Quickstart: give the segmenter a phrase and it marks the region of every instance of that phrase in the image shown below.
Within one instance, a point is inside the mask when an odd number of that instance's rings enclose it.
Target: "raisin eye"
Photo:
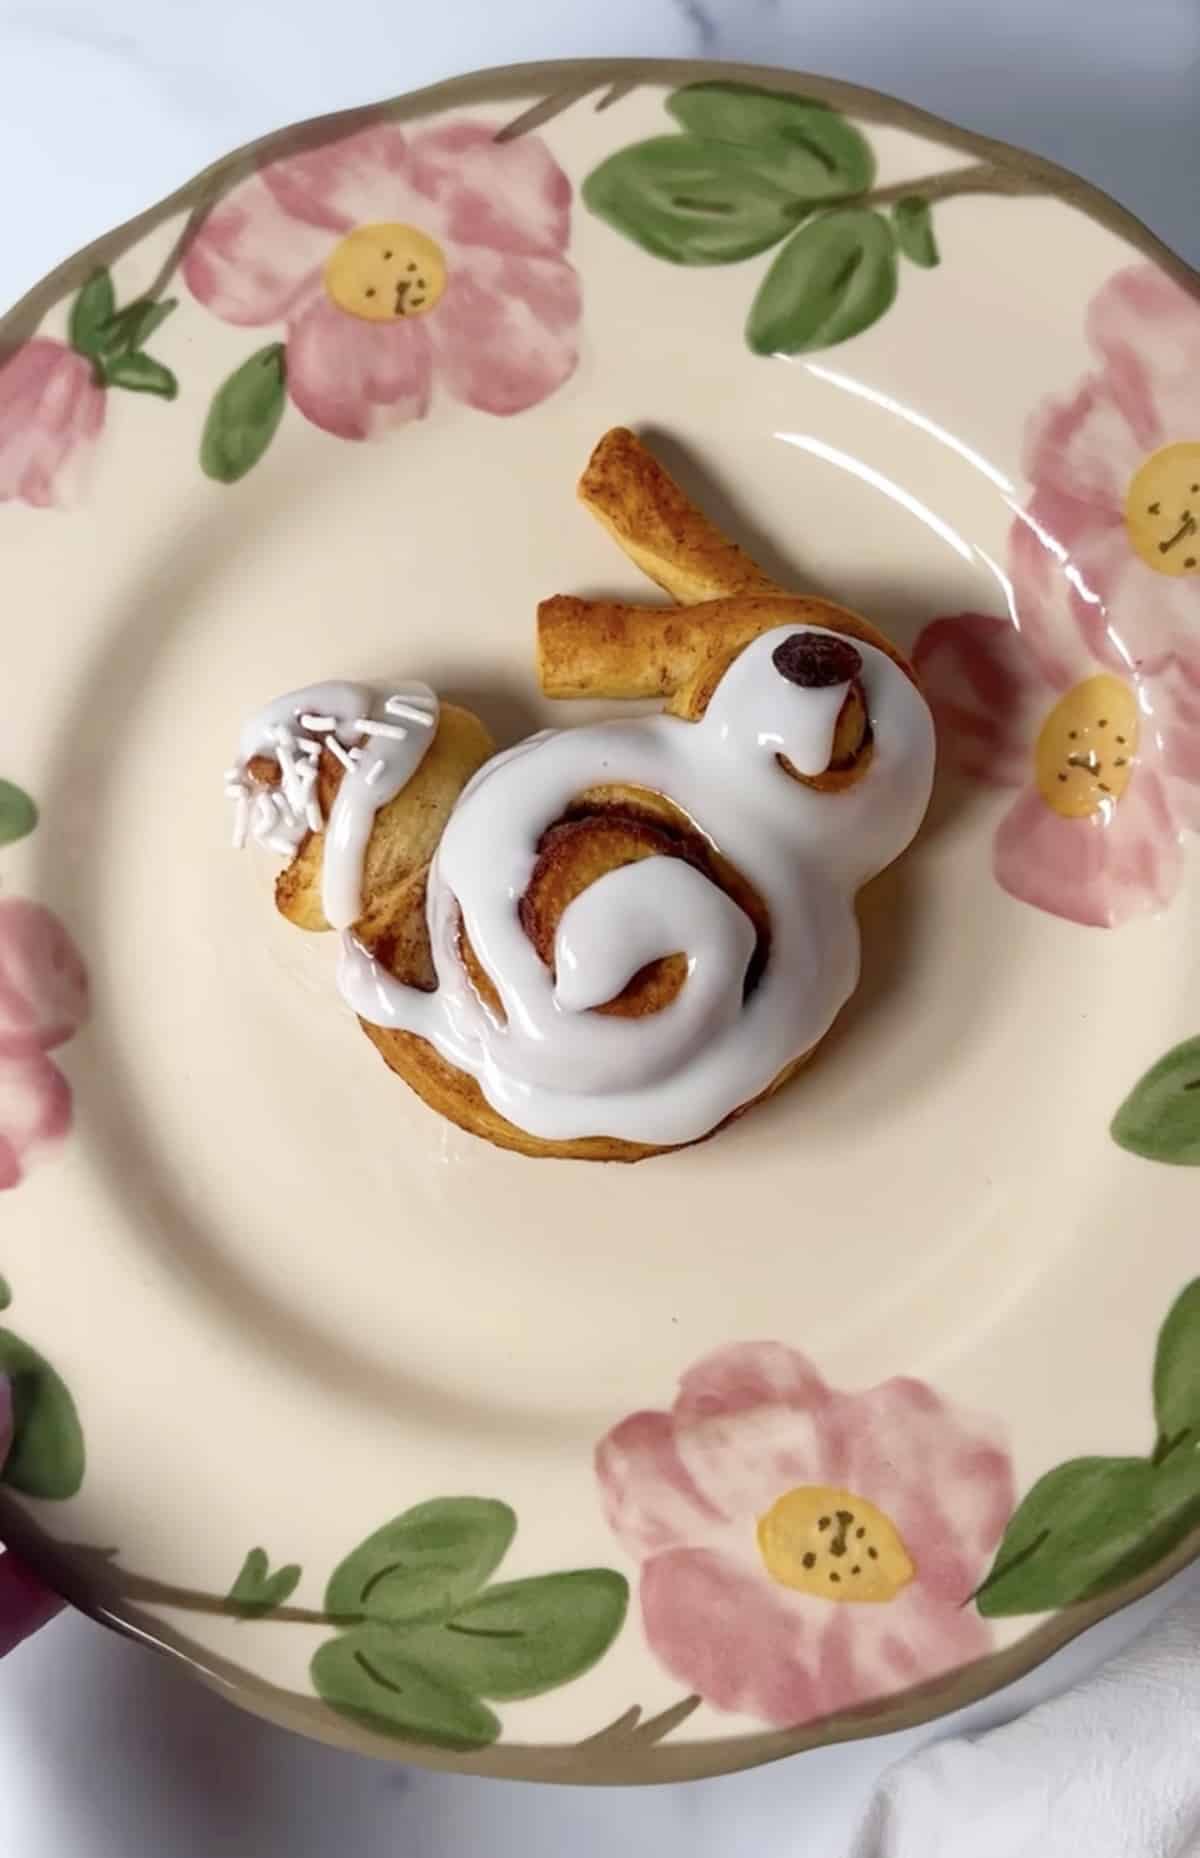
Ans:
[[[773,664],[781,676],[802,688],[822,688],[849,683],[861,674],[862,656],[848,640],[823,633],[804,632],[791,635],[776,647],[772,655]]]

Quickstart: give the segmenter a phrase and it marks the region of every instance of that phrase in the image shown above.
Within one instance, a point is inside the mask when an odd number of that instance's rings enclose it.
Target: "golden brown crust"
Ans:
[[[663,1151],[654,1147],[601,1137],[551,1142],[530,1135],[497,1113],[487,1101],[474,1078],[451,1067],[430,1044],[414,1035],[382,1029],[363,1021],[363,1029],[390,1069],[405,1081],[426,1105],[466,1132],[485,1138],[495,1146],[536,1158],[549,1158],[633,1162]]]
[[[372,900],[355,929],[356,937],[401,984],[427,992],[435,990],[437,982],[426,918],[426,894],[428,866],[424,866],[391,890]]]
[[[626,699],[665,696],[669,712],[693,721],[702,716],[718,682],[739,651],[762,633],[785,625],[817,626],[880,649],[915,681],[911,666],[892,642],[860,616],[822,598],[778,592],[741,595],[706,601],[684,610],[555,595],[538,608],[538,676],[546,695],[554,697]]]
[[[710,648],[700,665],[678,688],[666,706],[669,712],[695,721],[704,715],[715,688],[735,657],[760,634],[789,624],[819,626],[882,651],[915,683],[915,674],[903,654],[881,633],[862,617],[834,603],[807,596],[775,595],[744,595],[692,609],[692,617],[708,625]]]
[[[538,670],[545,693],[554,697],[666,698],[666,711],[692,722],[702,717],[716,687],[737,654],[759,634],[786,625],[815,625],[883,651],[912,679],[912,667],[893,644],[861,617],[824,599],[775,593],[751,594],[704,602],[685,610],[645,607],[605,600],[587,601],[560,595],[541,603],[538,610]],[[838,792],[860,779],[870,762],[871,737],[861,685],[854,683],[838,720],[829,769],[816,776],[802,775],[781,757],[781,764],[794,779],[821,792]]]
[[[460,919],[456,939],[458,954],[464,965],[468,980],[479,998],[498,1023],[505,1024],[507,1018],[498,990],[476,953]]]
[[[535,867],[519,907],[521,924],[544,965],[553,972],[556,934],[566,907],[598,879],[629,864],[657,856],[689,860],[689,848],[681,839],[648,822],[613,812],[593,812],[558,822],[543,835]],[[668,954],[640,969],[618,995],[594,1009],[611,1017],[638,1018],[658,1011],[675,999],[686,981],[686,956],[683,951]]]
[[[687,608],[653,607],[559,595],[540,602],[537,613],[538,677],[545,695],[554,698],[598,698],[616,700],[670,697],[699,667],[711,647],[711,630]]]

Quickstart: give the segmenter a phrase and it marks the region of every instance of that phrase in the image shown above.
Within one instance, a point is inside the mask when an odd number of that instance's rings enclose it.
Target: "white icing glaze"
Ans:
[[[443,834],[428,882],[428,919],[438,987],[431,995],[406,988],[383,970],[351,935],[344,936],[339,982],[347,1002],[363,1019],[426,1037],[449,1062],[476,1077],[492,1107],[528,1133],[557,1141],[600,1135],[663,1146],[697,1139],[760,1091],[823,1036],[858,981],[859,941],[852,900],[859,887],[903,850],[920,825],[933,783],[934,735],[928,708],[910,681],[886,655],[862,643],[862,681],[874,736],[873,754],[860,780],[839,794],[806,789],[778,765],[780,754],[806,775],[825,770],[847,685],[802,689],[775,670],[771,653],[793,633],[824,630],[787,625],[753,641],[726,671],[699,723],[661,715],[543,734],[491,760],[465,788]],[[741,909],[691,865],[657,856],[608,873],[579,895],[563,914],[556,939],[556,983],[521,928],[517,906],[532,877],[540,835],[587,788],[617,781],[667,795],[750,882],[767,905],[771,927],[770,955],[754,992],[742,998],[755,931]],[[687,983],[665,1010],[634,1020],[587,1012],[610,998],[649,960],[672,953],[687,954]],[[471,985],[458,954],[459,915],[474,950],[496,987],[507,1019],[490,1013]]]
[[[281,727],[296,735],[302,734],[301,717],[332,718],[335,733],[348,744],[356,739],[348,724],[372,702],[372,692],[366,685],[330,679],[281,695],[262,707],[243,724],[239,738],[239,760],[243,765],[257,755],[273,754],[276,728]]]
[[[376,814],[408,784],[435,737],[439,714],[438,697],[427,684],[413,683],[382,699],[365,685],[330,680],[287,693],[263,707],[243,726],[239,741],[239,763],[230,773],[227,791],[238,807],[235,843],[248,834],[270,851],[293,856],[308,830],[326,831],[322,859],[322,910],[332,927],[347,930],[362,913],[363,865]],[[325,745],[343,762],[345,770],[327,823],[321,816],[315,793],[318,753]],[[257,783],[248,775],[247,764],[261,754],[277,759],[282,777],[278,788]]]
[[[428,685],[409,685],[385,702],[382,712],[373,704],[358,712],[358,719],[377,724],[389,733],[369,733],[359,759],[345,772],[327,824],[322,867],[322,908],[327,921],[335,928],[346,929],[362,914],[362,875],[367,846],[377,812],[405,787],[419,766],[436,732],[439,710],[438,698]],[[392,713],[403,703],[411,713],[403,723]]]

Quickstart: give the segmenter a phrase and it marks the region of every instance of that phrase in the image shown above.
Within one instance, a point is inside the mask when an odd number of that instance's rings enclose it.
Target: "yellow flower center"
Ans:
[[[883,1512],[855,1493],[829,1487],[805,1486],[786,1491],[757,1522],[758,1545],[769,1575],[784,1586],[828,1600],[847,1602],[884,1602],[893,1599],[913,1578],[916,1569],[895,1526]]]
[[[1125,521],[1133,547],[1144,563],[1157,572],[1176,577],[1200,571],[1200,442],[1186,440],[1159,449],[1144,462],[1130,482],[1125,505]]]
[[[447,278],[445,256],[437,243],[415,227],[400,223],[380,222],[357,227],[341,239],[326,262],[323,277],[327,294],[341,310],[371,322],[390,322],[425,313],[435,305],[445,290]]]
[[[1074,686],[1057,703],[1043,722],[1034,750],[1035,781],[1044,800],[1060,817],[1078,819],[1108,812],[1127,788],[1137,748],[1139,724],[1136,700],[1130,686],[1115,676],[1101,673]]]

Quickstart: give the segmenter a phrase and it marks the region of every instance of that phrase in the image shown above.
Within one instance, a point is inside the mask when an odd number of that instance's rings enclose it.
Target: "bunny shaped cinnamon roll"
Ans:
[[[662,712],[547,732],[494,755],[480,723],[418,686],[385,699],[334,684],[282,698],[248,726],[231,786],[245,827],[290,858],[276,890],[280,910],[301,927],[342,929],[341,990],[386,1061],[434,1110],[495,1143],[530,1155],[632,1161],[701,1140],[785,1083],[823,1038],[859,978],[855,892],[903,851],[918,829],[929,798],[935,751],[931,718],[904,657],[867,622],[827,601],[784,593],[705,520],[634,436],[619,428],[602,439],[579,486],[583,501],[677,605],[645,607],[554,597],[538,610],[539,677],[550,697],[663,698]]]

